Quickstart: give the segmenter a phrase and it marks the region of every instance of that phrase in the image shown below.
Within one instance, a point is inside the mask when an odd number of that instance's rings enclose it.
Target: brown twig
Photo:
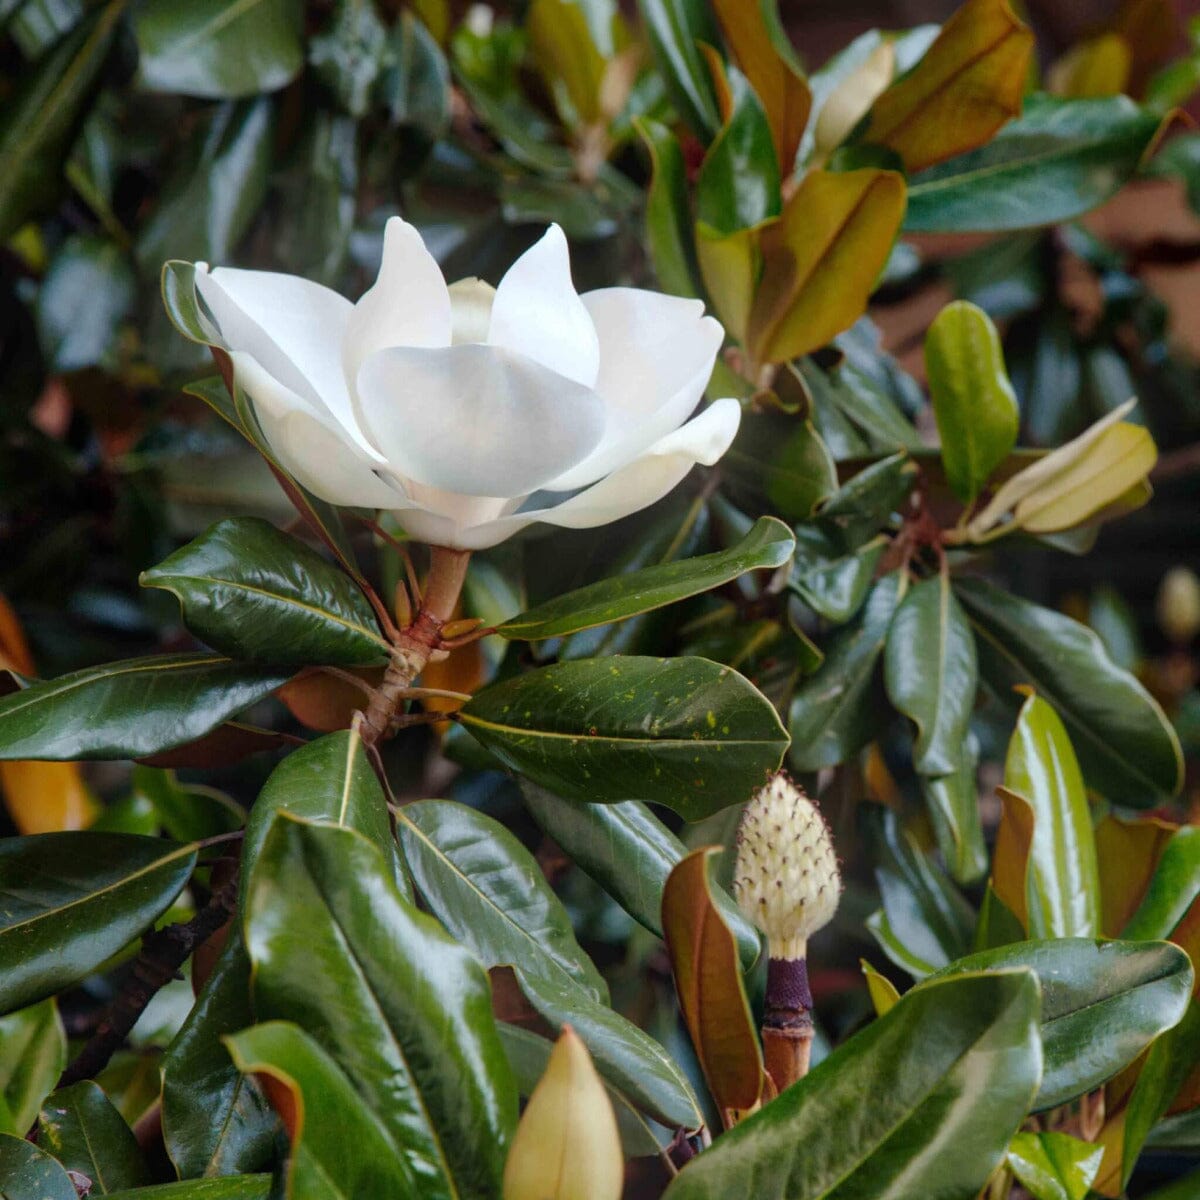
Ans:
[[[190,921],[167,926],[143,936],[141,950],[132,966],[127,980],[82,1051],[67,1067],[56,1085],[60,1088],[93,1077],[100,1072],[123,1043],[154,995],[173,978],[195,950],[226,924],[234,911],[238,888],[236,873],[215,891],[210,900]]]

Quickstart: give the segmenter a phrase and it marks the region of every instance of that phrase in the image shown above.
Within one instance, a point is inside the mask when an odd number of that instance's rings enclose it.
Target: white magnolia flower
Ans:
[[[605,524],[650,505],[671,490],[697,462],[712,464],[726,451],[737,430],[741,409],[735,399],[718,400],[692,420],[722,341],[722,329],[698,302],[632,288],[605,288],[579,296],[572,285],[566,239],[557,225],[515,262],[495,289],[475,279],[448,286],[415,228],[398,217],[387,222],[379,279],[356,304],[312,281],[281,274],[197,265],[195,284],[274,453],[286,470],[315,495],[336,504],[394,511],[412,537],[462,549],[486,549],[536,521],[579,529]]]

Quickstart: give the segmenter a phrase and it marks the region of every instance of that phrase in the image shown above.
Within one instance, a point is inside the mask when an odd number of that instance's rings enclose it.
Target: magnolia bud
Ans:
[[[1157,611],[1159,623],[1167,637],[1174,643],[1183,645],[1191,641],[1200,628],[1200,581],[1190,569],[1181,566],[1171,569],[1164,577],[1160,585],[1157,601]]]
[[[503,1182],[503,1200],[620,1200],[624,1184],[624,1162],[614,1111],[585,1045],[569,1026],[564,1026],[541,1078],[530,1097],[509,1150]]]
[[[817,808],[800,789],[783,773],[775,775],[748,803],[738,830],[734,894],[745,915],[767,935],[770,957],[785,960],[804,959],[808,938],[832,919],[843,888],[829,829]]]

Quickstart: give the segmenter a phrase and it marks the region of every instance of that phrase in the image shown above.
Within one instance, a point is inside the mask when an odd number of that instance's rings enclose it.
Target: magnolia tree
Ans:
[[[1114,599],[1061,612],[1022,596],[1029,573],[1089,552],[1100,527],[1147,504],[1158,447],[1195,427],[1194,366],[1169,352],[1163,307],[1083,218],[1140,174],[1195,178],[1197,137],[1173,127],[1200,74],[1200,50],[1169,62],[1170,8],[1134,3],[1039,75],[1033,35],[1006,0],[969,0],[942,25],[865,35],[807,75],[768,2],[643,0],[635,26],[604,0],[533,0],[514,20],[476,7],[457,25],[443,5],[111,2],[57,13],[31,2],[3,8],[18,72],[0,123],[0,229],[28,277],[11,295],[18,346],[0,366],[41,398],[6,424],[20,563],[56,562],[50,491],[73,445],[61,408],[91,422],[115,492],[159,531],[109,565],[140,568],[143,657],[52,650],[36,604],[20,607],[41,651],[71,669],[40,678],[13,605],[0,604],[0,776],[15,836],[0,840],[0,1187],[7,1200],[398,1197],[518,1200],[1117,1197],[1164,1182],[1156,1200],[1200,1195],[1200,1022],[1195,1005],[1200,846],[1178,801],[1200,709],[1185,647],[1200,626],[1200,583],[1176,572],[1160,605],[1175,672],[1154,675]],[[935,278],[945,292],[920,328],[921,383],[883,350],[866,306],[918,295]],[[205,472],[182,488],[163,449],[205,438]],[[1089,320],[1070,307],[1067,268],[1096,284]],[[930,234],[980,234],[946,262]],[[139,301],[160,269],[164,312]],[[178,546],[198,512],[222,519]],[[0,577],[20,601],[21,567]]]

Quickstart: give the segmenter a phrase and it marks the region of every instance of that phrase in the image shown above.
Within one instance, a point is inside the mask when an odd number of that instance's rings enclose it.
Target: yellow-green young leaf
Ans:
[[[820,108],[814,131],[814,155],[817,161],[822,161],[847,138],[893,79],[896,62],[895,48],[891,41],[880,42],[865,60],[836,85]]]
[[[1076,45],[1049,70],[1047,80],[1049,92],[1069,98],[1091,98],[1118,95],[1125,92],[1131,72],[1132,55],[1129,43],[1117,33],[1110,32]]]
[[[863,974],[866,979],[871,1000],[877,1017],[882,1017],[893,1007],[900,997],[898,990],[892,982],[880,973],[864,959],[860,959],[860,964]]]
[[[1020,1132],[1013,1137],[1008,1153],[1008,1164],[1016,1177],[1036,1200],[1084,1200],[1098,1172],[1104,1153],[1103,1147],[1059,1132]]]
[[[1019,114],[1034,42],[1032,33],[1017,19],[1008,0],[969,0],[952,16],[915,68],[893,84],[873,105],[863,140],[884,146],[899,154],[910,174],[986,143],[1006,121]]]
[[[871,291],[887,259],[904,216],[906,197],[904,179],[897,171],[862,169],[845,172],[811,171],[784,206],[779,220],[763,229],[760,241],[764,270],[753,300],[747,339],[752,355],[761,362],[782,362],[818,349],[861,317]]]
[[[808,119],[812,101],[811,91],[779,28],[775,0],[713,0],[713,7],[736,62],[760,99],[770,125],[780,171],[785,177],[790,174]]]
[[[762,1057],[740,970],[736,940],[713,901],[708,874],[709,858],[720,851],[714,847],[701,847],[675,865],[662,892],[662,924],[683,1017],[710,1090],[723,1116],[753,1108],[760,1099],[763,1077]]]
[[[503,1180],[503,1200],[620,1200],[624,1183],[624,1162],[615,1115],[606,1091],[583,1042],[568,1025],[563,1027],[540,1081],[533,1090],[510,1147]]]
[[[969,301],[956,301],[943,308],[928,330],[924,347],[928,381],[941,443],[941,453],[949,484],[963,502],[970,505],[980,493],[991,474],[1013,449],[1018,434],[1019,412],[1015,394],[1007,374],[999,334],[988,315]]]
[[[528,11],[526,26],[535,63],[553,97],[560,116],[566,124],[575,127],[595,122],[601,117],[600,95],[606,64],[590,33],[583,8],[569,0],[534,0]]]
[[[744,229],[724,237],[703,226],[697,226],[695,242],[696,255],[704,285],[714,308],[729,334],[740,341],[745,342],[761,263],[759,229]]]

